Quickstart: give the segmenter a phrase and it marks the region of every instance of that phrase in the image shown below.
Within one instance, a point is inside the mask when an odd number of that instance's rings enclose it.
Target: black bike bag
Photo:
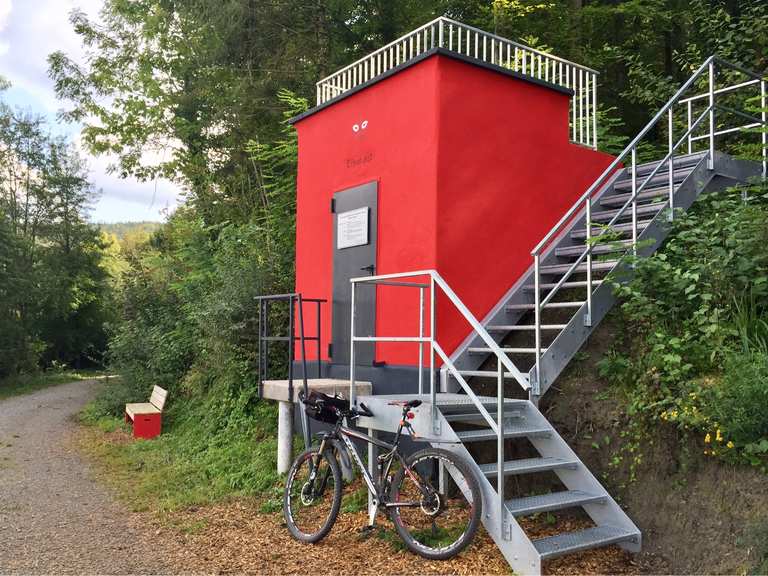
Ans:
[[[339,418],[339,412],[344,412],[350,410],[350,405],[349,401],[342,398],[327,395],[321,392],[314,391],[310,391],[308,398],[304,401],[306,414],[315,420],[331,424],[335,424]]]

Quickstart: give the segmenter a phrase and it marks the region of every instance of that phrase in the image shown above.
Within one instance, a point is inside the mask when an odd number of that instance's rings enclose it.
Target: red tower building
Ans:
[[[573,141],[573,90],[520,72],[442,48],[433,48],[355,87],[293,119],[299,142],[297,201],[296,291],[332,303],[322,309],[323,345],[320,359],[328,376],[346,378],[349,370],[350,277],[429,269],[438,270],[476,317],[482,319],[530,266],[530,251],[614,158]],[[415,334],[418,329],[418,296],[414,291],[379,288],[366,286],[357,293],[357,333],[377,336]],[[372,381],[376,393],[414,391],[418,350],[410,343],[359,344],[356,360],[359,378]],[[449,356],[470,330],[447,302],[437,301],[437,336]],[[313,326],[312,309],[305,320]],[[308,359],[318,361],[310,349]]]

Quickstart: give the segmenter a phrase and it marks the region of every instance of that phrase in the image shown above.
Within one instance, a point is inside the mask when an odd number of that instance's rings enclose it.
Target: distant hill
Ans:
[[[98,226],[104,231],[116,236],[121,243],[127,237],[146,237],[150,235],[160,228],[162,224],[158,222],[143,221],[141,222],[128,222],[106,223],[99,223]]]

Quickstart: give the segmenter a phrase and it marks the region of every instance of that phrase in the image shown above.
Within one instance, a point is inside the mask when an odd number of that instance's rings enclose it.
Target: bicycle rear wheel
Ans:
[[[404,467],[400,469],[393,481],[391,493],[391,502],[396,505],[390,508],[390,516],[399,535],[410,550],[425,558],[443,560],[453,557],[471,543],[481,520],[482,500],[479,483],[467,464],[451,453],[442,449],[429,448],[414,454],[405,461],[414,475],[408,474]]]
[[[342,479],[340,469],[335,457],[331,451],[326,450],[320,455],[316,447],[306,451],[297,457],[289,471],[284,494],[284,517],[289,531],[294,538],[302,542],[317,543],[329,533],[338,515],[342,497]]]

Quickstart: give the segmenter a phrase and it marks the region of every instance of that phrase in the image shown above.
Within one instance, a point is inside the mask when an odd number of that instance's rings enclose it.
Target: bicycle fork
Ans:
[[[365,466],[357,450],[351,440],[346,434],[342,434],[341,437],[348,451],[361,471],[362,476],[365,483],[371,496],[371,501],[369,507],[369,523],[367,528],[371,529],[375,526],[375,522],[379,507],[381,503],[381,493],[369,471]]]

